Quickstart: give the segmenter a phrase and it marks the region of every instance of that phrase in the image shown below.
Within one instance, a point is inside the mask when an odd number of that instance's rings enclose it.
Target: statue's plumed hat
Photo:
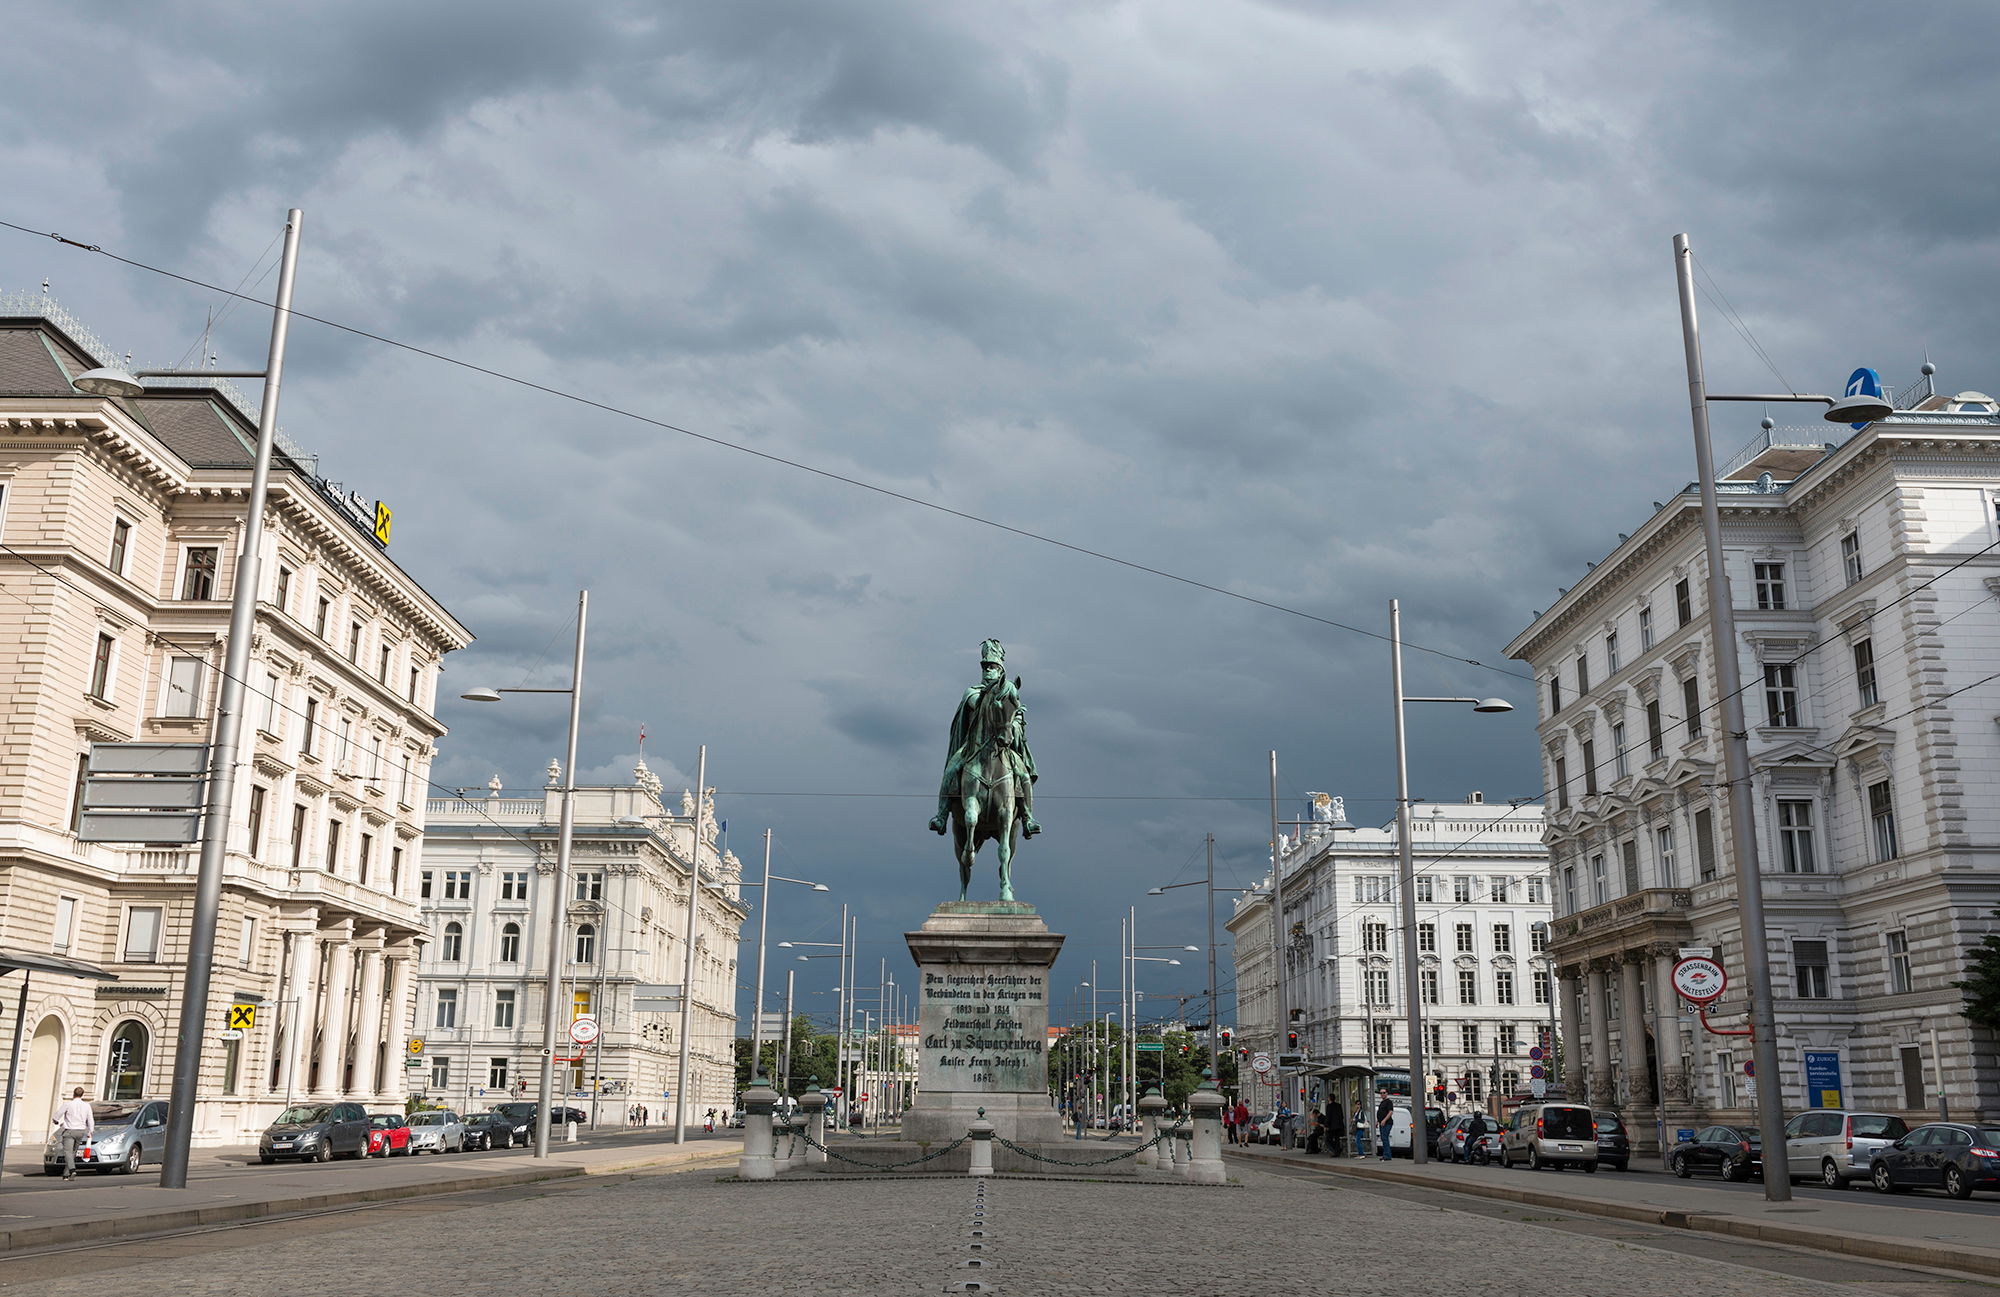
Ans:
[[[982,642],[980,653],[980,662],[982,666],[988,663],[1003,664],[1005,652],[1003,646],[998,640],[989,638]]]

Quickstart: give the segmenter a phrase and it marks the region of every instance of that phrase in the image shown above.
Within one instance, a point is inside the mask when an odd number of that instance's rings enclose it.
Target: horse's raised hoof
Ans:
[[[933,817],[927,824],[931,831],[943,836],[947,831],[947,820],[946,815],[941,813]]]
[[[1032,838],[1038,835],[1042,830],[1042,826],[1031,817],[1024,820],[1023,833],[1024,838]]]

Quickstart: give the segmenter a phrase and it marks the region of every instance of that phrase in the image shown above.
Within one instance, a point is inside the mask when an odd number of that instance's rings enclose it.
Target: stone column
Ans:
[[[1157,1087],[1151,1087],[1137,1105],[1140,1120],[1139,1136],[1143,1147],[1154,1140],[1162,1128],[1162,1116],[1168,1105]],[[1159,1145],[1155,1144],[1151,1147],[1146,1147],[1137,1156],[1138,1166],[1153,1167],[1163,1164]]]
[[[381,1043],[383,1007],[382,993],[384,953],[379,945],[362,949],[360,954],[361,962],[358,1002],[356,1010],[355,1089],[357,1094],[373,1097],[384,1091],[376,1085],[376,1068]],[[400,1067],[400,1059],[391,1059],[391,1067]]]
[[[992,1124],[985,1119],[984,1110],[980,1108],[969,1128],[969,1174],[976,1177],[992,1176],[993,1172],[993,1137],[995,1132]]]
[[[808,1166],[828,1162],[827,1154],[823,1150],[826,1143],[825,1111],[827,1102],[825,1094],[816,1089],[809,1089],[799,1097],[798,1106],[804,1116],[807,1135],[812,1142],[807,1145],[804,1154],[804,1161]]]
[[[414,955],[407,950],[392,959],[384,951],[388,968],[388,991],[385,1007],[386,1020],[384,1037],[387,1056],[388,1084],[389,1093],[406,1093],[410,1087],[396,1078],[403,1073],[403,1063],[407,1056],[410,1023],[414,1013]]]
[[[1651,948],[1651,967],[1654,1004],[1655,1041],[1659,1052],[1660,1094],[1663,1121],[1672,1113],[1685,1110],[1691,1101],[1690,1078],[1683,1059],[1679,1019],[1679,996],[1672,983],[1672,970],[1678,959],[1678,948],[1670,943],[1659,943]]]
[[[1558,982],[1560,990],[1562,1076],[1558,1079],[1551,1068],[1550,1080],[1563,1080],[1571,1100],[1583,1100],[1587,1086],[1587,1074],[1583,1049],[1581,989],[1579,973],[1577,968],[1566,966],[1558,970]]]
[[[1627,951],[1621,961],[1620,1050],[1624,1088],[1623,1100],[1629,1109],[1643,1106],[1648,1100],[1649,1082],[1646,1064],[1646,1023],[1643,966],[1646,956],[1642,951]]]
[[[761,1076],[756,1076],[743,1096],[745,1115],[743,1150],[739,1159],[739,1177],[745,1180],[772,1180],[776,1175],[773,1142],[772,1117],[778,1095]]]
[[[1588,966],[1589,1072],[1586,1101],[1593,1104],[1608,1105],[1612,1102],[1612,1067],[1608,1022],[1608,969],[1604,960],[1595,960]]]
[[[313,1036],[316,996],[313,979],[318,963],[317,933],[315,925],[292,929],[285,1004],[280,1006],[287,1033],[282,1048],[280,1087],[288,1099],[302,1092],[307,1078],[309,1052]]]
[[[320,1093],[337,1098],[345,1096],[344,1062],[353,957],[351,945],[352,926],[350,920],[326,931],[328,945],[325,1001],[322,1016],[322,1040],[319,1057]]]
[[[1227,1179],[1221,1152],[1221,1114],[1225,1101],[1212,1087],[1213,1081],[1205,1076],[1201,1087],[1189,1098],[1193,1116],[1193,1127],[1187,1176],[1192,1183],[1223,1184]]]

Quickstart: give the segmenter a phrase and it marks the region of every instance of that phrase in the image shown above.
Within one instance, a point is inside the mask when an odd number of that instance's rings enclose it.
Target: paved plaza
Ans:
[[[373,1205],[359,1210],[0,1260],[0,1293],[98,1297],[109,1285],[186,1296],[393,1292],[410,1297],[522,1297],[533,1294],[885,1294],[979,1291],[1007,1294],[1425,1294],[1565,1294],[1615,1290],[1622,1297],[1787,1297],[1857,1290],[1870,1267],[1827,1260],[1828,1284],[1654,1248],[1398,1199],[1370,1188],[1232,1166],[1239,1184],[1218,1188],[1033,1180],[964,1178],[735,1183],[714,1169],[569,1181]],[[1913,1293],[1931,1286],[1904,1282],[1868,1289]],[[1966,1294],[1987,1290],[1978,1284],[1951,1284]]]

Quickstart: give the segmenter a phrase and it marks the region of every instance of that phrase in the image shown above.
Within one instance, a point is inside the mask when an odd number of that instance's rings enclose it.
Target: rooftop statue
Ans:
[[[1020,700],[1020,678],[1009,682],[1004,675],[1004,647],[996,640],[986,639],[980,647],[981,684],[966,689],[951,722],[948,752],[939,792],[937,812],[928,825],[934,833],[945,834],[949,823],[961,880],[960,902],[966,901],[975,854],[988,841],[996,844],[1000,885],[999,901],[1014,901],[1010,864],[1019,837],[1034,837],[1042,831],[1032,814],[1033,786],[1038,776],[1026,737],[1026,711]]]

